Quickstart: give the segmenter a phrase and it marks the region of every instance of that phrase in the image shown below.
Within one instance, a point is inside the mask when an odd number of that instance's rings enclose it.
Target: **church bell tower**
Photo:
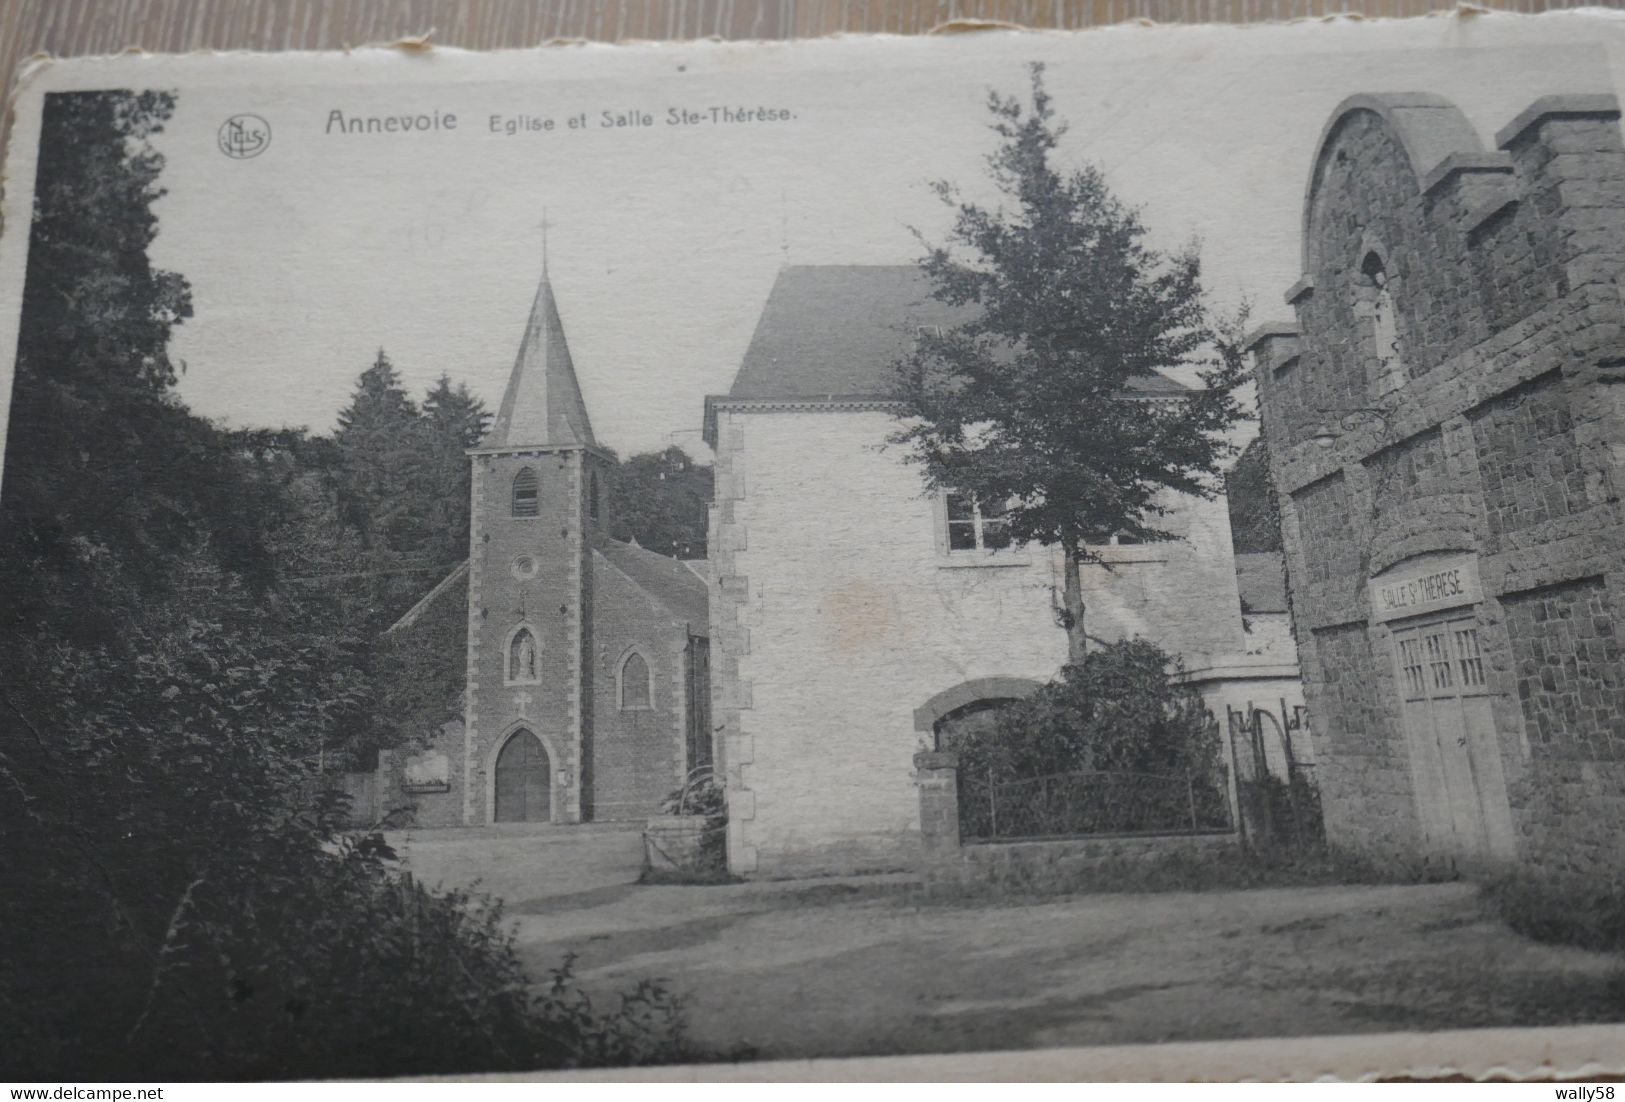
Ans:
[[[544,262],[544,271],[499,411],[481,445],[469,451],[472,468],[464,754],[463,822],[468,825],[508,822],[574,823],[592,818],[593,596],[592,543],[607,488],[609,461],[596,445]]]

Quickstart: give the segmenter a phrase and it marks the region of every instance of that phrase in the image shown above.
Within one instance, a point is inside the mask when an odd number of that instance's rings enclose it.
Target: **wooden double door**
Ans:
[[[1471,863],[1512,856],[1515,844],[1489,685],[1476,616],[1457,611],[1454,615],[1431,617],[1392,626],[1395,664],[1418,812],[1428,849],[1436,855]]]
[[[521,729],[510,736],[498,754],[495,767],[495,802],[493,819],[498,822],[550,822],[552,817],[551,798],[552,780],[551,761],[540,739],[532,731]]]

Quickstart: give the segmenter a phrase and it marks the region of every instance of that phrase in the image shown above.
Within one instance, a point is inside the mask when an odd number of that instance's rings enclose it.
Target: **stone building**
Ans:
[[[1625,534],[1618,497],[1625,446],[1625,316],[1620,279],[1625,257],[1625,152],[1613,96],[1543,97],[1505,126],[1490,150],[1455,106],[1432,95],[1367,95],[1346,100],[1332,116],[1313,155],[1302,217],[1302,279],[1286,294],[1297,323],[1265,326],[1252,338],[1264,424],[1281,501],[1291,593],[1324,808],[1331,838],[1383,854],[1425,855],[1468,864],[1514,859],[1577,871],[1616,866],[1625,831],[1625,664],[1615,626],[1625,601]]]
[[[469,455],[473,466],[470,558],[390,629],[404,633],[429,616],[451,614],[466,617],[466,682],[460,712],[423,751],[389,753],[381,762],[387,801],[411,800],[419,826],[472,825],[508,821],[570,822],[646,818],[694,770],[711,762],[708,615],[704,564],[688,564],[608,537],[611,458],[596,445],[550,283],[544,274],[502,403],[486,437]]]
[[[778,275],[729,394],[706,399],[704,434],[716,453],[716,493],[710,520],[714,714],[718,760],[727,780],[730,866],[736,873],[768,875],[900,866],[912,862],[921,832],[912,761],[915,750],[933,747],[937,730],[997,701],[1023,696],[1054,676],[1066,658],[1066,640],[1055,619],[1064,566],[1051,548],[1009,546],[997,521],[953,495],[928,494],[918,469],[883,444],[895,424],[891,368],[922,327],[956,325],[964,315],[931,296],[929,285],[915,266],[788,267]],[[1253,693],[1273,700],[1281,672],[1294,697],[1296,669],[1273,658],[1246,657],[1226,503],[1183,499],[1165,523],[1181,540],[1133,546],[1104,535],[1099,551],[1112,567],[1082,566],[1089,631],[1105,639],[1142,636],[1183,657],[1219,719]],[[1156,374],[1136,383],[1137,401],[1179,401],[1185,387]]]

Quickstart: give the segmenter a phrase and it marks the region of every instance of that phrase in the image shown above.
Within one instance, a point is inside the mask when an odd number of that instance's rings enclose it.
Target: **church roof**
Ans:
[[[498,412],[480,446],[485,449],[536,446],[596,445],[551,286],[544,270],[514,366]]]
[[[1283,553],[1278,551],[1236,553],[1235,562],[1240,600],[1244,612],[1257,614],[1282,613],[1288,611],[1283,571]]]
[[[410,628],[443,596],[454,591],[460,595],[466,595],[466,586],[460,585],[466,577],[470,566],[465,559],[395,622],[382,633],[386,636]]]
[[[593,549],[610,564],[679,617],[688,621],[693,629],[709,635],[708,591],[706,583],[681,561],[638,546],[606,538],[595,542]]]
[[[732,399],[768,399],[842,397],[883,397],[893,391],[893,364],[908,353],[920,327],[955,327],[975,316],[976,306],[953,306],[934,297],[930,281],[917,265],[792,266],[780,270],[728,396]],[[1133,379],[1127,390],[1147,396],[1185,394],[1190,388],[1162,374]]]

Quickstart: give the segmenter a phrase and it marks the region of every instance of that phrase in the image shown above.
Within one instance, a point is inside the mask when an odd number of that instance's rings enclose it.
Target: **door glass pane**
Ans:
[[[1444,631],[1438,631],[1427,634],[1425,643],[1428,665],[1431,675],[1431,687],[1436,690],[1452,688],[1454,679]]]
[[[1482,659],[1476,627],[1456,628],[1454,635],[1461,680],[1463,687],[1476,687],[1483,686],[1485,682]]]
[[[1399,639],[1399,651],[1402,681],[1405,694],[1413,697],[1425,694],[1425,682],[1419,642],[1412,636]]]

